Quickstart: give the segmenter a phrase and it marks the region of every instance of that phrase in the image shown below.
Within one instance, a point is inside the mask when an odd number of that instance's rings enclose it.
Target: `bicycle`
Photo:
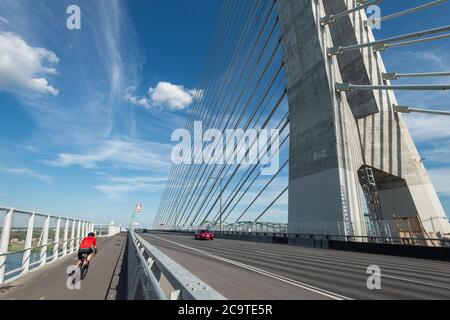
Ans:
[[[79,267],[80,269],[80,279],[83,280],[84,280],[88,272],[89,262],[87,259],[88,255],[85,253],[84,252],[81,256],[81,262]]]

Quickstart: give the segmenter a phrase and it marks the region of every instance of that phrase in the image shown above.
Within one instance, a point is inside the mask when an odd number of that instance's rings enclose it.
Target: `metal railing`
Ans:
[[[223,296],[210,287],[184,268],[168,257],[155,247],[150,244],[133,231],[129,231],[128,246],[128,254],[127,300],[226,300]]]
[[[237,239],[253,237],[280,238],[285,238],[287,243],[289,243],[289,239],[320,240],[367,243],[386,244],[400,245],[438,247],[450,248],[450,238],[442,237],[401,237],[389,235],[382,236],[376,235],[363,236],[339,234],[307,233],[290,233],[286,231],[274,231],[244,230],[224,230],[220,231],[214,230],[216,237],[227,236],[235,236]],[[177,228],[172,230],[167,229],[151,230],[157,232],[193,233],[199,228],[196,228]]]
[[[36,212],[27,211],[10,208],[0,207],[0,215],[4,214],[0,242],[0,285],[15,280],[29,272],[39,269],[47,264],[74,252],[78,246],[82,237],[93,230],[93,223],[79,219],[67,218]],[[13,250],[11,244],[16,244],[23,245],[23,249]],[[19,225],[14,225],[14,219],[17,215],[18,218],[22,218]],[[42,218],[42,226],[36,226],[37,218]],[[10,239],[13,233],[18,234],[20,238],[16,239]],[[55,227],[50,226],[51,221],[55,221]],[[37,231],[40,237],[34,237]],[[49,238],[52,231],[53,239]],[[36,261],[32,261],[34,256]]]

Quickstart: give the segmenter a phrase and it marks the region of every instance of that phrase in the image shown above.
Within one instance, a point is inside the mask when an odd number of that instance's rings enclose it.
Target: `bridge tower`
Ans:
[[[372,86],[390,86],[385,76],[386,70],[379,51],[370,46],[342,52],[339,47],[356,45],[375,41],[371,28],[366,23],[368,19],[364,10],[358,10],[356,0],[277,0],[276,4],[279,14],[288,93],[291,138],[290,145],[289,210],[289,232],[358,235],[371,234],[371,223],[380,225],[397,217],[419,217],[427,232],[450,233],[450,227],[443,208],[426,172],[424,165],[401,115],[393,110],[397,103],[393,90],[377,90],[353,91],[342,83],[348,83]],[[336,14],[348,12],[336,19]],[[361,0],[359,5],[369,2]]]

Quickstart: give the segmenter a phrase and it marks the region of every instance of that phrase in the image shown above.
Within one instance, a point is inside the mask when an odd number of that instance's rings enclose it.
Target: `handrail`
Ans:
[[[137,271],[142,268],[147,279],[150,283],[151,288],[145,287],[145,284],[143,290],[147,298],[164,300],[168,299],[175,300],[225,300],[226,298],[206,284],[183,267],[174,261],[134,232],[129,230],[129,248],[134,249],[135,255],[129,249],[129,262],[136,262],[136,257],[138,261]],[[170,283],[169,294],[164,293],[161,283],[163,276]],[[137,273],[129,263],[128,266],[130,275],[135,277]],[[133,284],[145,282],[134,279]],[[160,275],[158,280],[155,274]],[[133,296],[134,292],[129,293]]]
[[[87,220],[80,219],[76,218],[68,218],[57,215],[52,214],[48,214],[36,211],[30,211],[18,209],[10,207],[1,207],[0,205],[0,211],[6,211],[12,210],[16,213],[26,214],[33,215],[43,217],[47,217],[49,216],[53,218],[58,218],[70,220],[74,220],[78,221],[87,222]]]
[[[81,238],[74,238],[65,240],[58,242],[52,242],[45,245],[43,245],[27,248],[15,251],[5,252],[7,253],[0,254],[0,257],[3,256],[7,255],[16,254],[24,252],[31,250],[32,251],[39,248],[62,244],[67,242],[79,240],[83,239],[83,237],[79,237]]]
[[[55,261],[65,256],[74,252],[76,247],[82,236],[93,230],[93,223],[82,219],[64,217],[32,211],[23,210],[1,206],[0,211],[5,213],[4,217],[0,242],[0,285],[14,280],[22,276],[30,271],[30,269],[36,270],[50,262]],[[10,252],[11,236],[15,229],[19,230],[21,236],[25,235],[23,242],[24,249]],[[8,265],[8,258],[15,254],[23,254],[21,263],[18,267]],[[13,222],[15,214],[25,215],[27,222],[20,226],[14,226]],[[40,250],[39,260],[30,264],[30,254],[36,250]],[[40,234],[39,240],[36,246],[33,246],[34,233],[37,229]],[[42,227],[35,227],[36,217],[44,218]],[[10,278],[9,275],[21,272],[18,276]],[[55,221],[56,225],[51,227],[51,221]],[[11,267],[15,268],[12,270],[6,270]],[[50,233],[54,230],[54,234]]]

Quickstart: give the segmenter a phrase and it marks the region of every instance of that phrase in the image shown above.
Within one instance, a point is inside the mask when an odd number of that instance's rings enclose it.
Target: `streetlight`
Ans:
[[[219,232],[222,232],[222,213],[223,215],[222,208],[222,194],[223,192],[222,187],[222,183],[224,178],[216,177],[209,177],[209,179],[215,179],[220,181],[220,204],[219,221]]]

